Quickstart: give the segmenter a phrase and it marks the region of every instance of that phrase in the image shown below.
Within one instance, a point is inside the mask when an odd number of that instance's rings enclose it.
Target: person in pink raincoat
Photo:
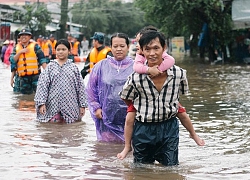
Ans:
[[[10,63],[9,59],[10,55],[12,52],[14,45],[14,41],[10,40],[12,41],[10,41],[5,53],[4,58],[4,62],[6,65],[10,65]]]

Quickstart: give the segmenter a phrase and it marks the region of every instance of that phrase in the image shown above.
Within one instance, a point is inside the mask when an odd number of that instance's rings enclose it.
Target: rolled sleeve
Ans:
[[[179,93],[182,94],[187,94],[189,90],[188,82],[186,74],[186,70],[182,70],[183,72],[181,79],[180,85],[180,89]]]
[[[123,99],[127,100],[131,100],[133,101],[135,97],[135,89],[132,83],[132,76],[131,74],[128,78],[128,79],[122,89],[123,90],[119,92],[119,94],[122,100]]]

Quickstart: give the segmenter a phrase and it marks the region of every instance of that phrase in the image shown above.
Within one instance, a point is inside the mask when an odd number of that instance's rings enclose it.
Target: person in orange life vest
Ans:
[[[70,49],[71,47],[71,52],[72,54],[73,42],[74,44],[73,40],[73,36],[70,34],[68,34],[67,39],[69,43],[70,41],[70,47],[71,45]]]
[[[20,43],[16,44],[10,57],[11,67],[11,72],[17,71],[20,81],[20,92],[23,94],[31,94],[36,91],[37,84],[38,80],[41,70],[41,66],[45,69],[47,65],[46,61],[47,62],[43,52],[40,46],[35,42],[30,42],[31,36],[32,38],[32,33],[27,29],[22,29],[18,35],[19,37],[20,35]]]
[[[52,48],[50,43],[49,42],[48,37],[44,37],[43,39],[43,43],[42,50],[46,59],[47,59],[47,63],[49,63],[52,56]]]
[[[55,38],[53,34],[52,33],[49,37],[48,43],[49,42],[52,48],[52,54],[51,59],[56,59],[56,53],[55,46],[57,42],[57,40],[55,40]]]
[[[71,51],[74,56],[79,56],[80,54],[80,43],[75,36],[74,38],[73,36],[73,41],[72,50]]]
[[[38,45],[42,48],[43,46],[43,36],[41,35],[39,35],[36,41]]]
[[[89,54],[88,55],[86,59],[84,67],[81,71],[81,74],[83,78],[84,79],[87,74],[91,72],[91,70],[94,66],[97,63],[103,59],[105,59],[109,54],[109,56],[113,56],[110,47],[104,45],[104,34],[100,32],[95,32],[93,37],[90,38],[93,39],[93,47]]]

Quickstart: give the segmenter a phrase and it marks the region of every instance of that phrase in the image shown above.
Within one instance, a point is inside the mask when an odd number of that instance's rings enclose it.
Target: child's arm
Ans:
[[[172,56],[168,55],[165,51],[162,56],[163,60],[164,59],[160,65],[159,65],[158,69],[163,72],[164,71],[165,71],[171,67],[175,64],[175,60]]]
[[[190,137],[195,141],[197,145],[202,146],[204,146],[205,145],[205,141],[198,136],[195,131],[192,123],[190,118],[186,112],[185,108],[179,103],[179,107],[177,116],[181,122],[181,123],[186,129],[190,134]]]
[[[158,68],[156,66],[152,67],[147,67],[149,66],[145,65],[146,58],[143,56],[137,53],[135,59],[135,61],[133,67],[134,71],[140,74],[148,74],[152,75],[152,77],[159,75],[159,74],[173,66],[175,62],[175,59],[171,56],[164,52],[162,56],[164,60],[163,61]]]
[[[145,65],[146,58],[143,56],[137,53],[136,54],[136,55],[133,67],[134,71],[140,74],[147,74],[148,72],[148,67],[149,66]]]
[[[133,105],[132,101],[128,103],[127,114],[125,123],[124,132],[125,144],[124,148],[122,152],[117,154],[117,158],[121,159],[121,160],[125,158],[130,151],[132,150],[131,146],[131,142],[133,131],[134,123],[136,112],[136,110]]]

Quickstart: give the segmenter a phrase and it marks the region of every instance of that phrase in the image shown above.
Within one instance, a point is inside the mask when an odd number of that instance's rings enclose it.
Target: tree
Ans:
[[[168,37],[171,37],[179,35],[184,35],[187,39],[192,33],[193,37],[193,48],[197,47],[197,43],[199,35],[202,29],[204,23],[208,24],[208,39],[207,43],[208,47],[214,47],[214,40],[218,41],[220,46],[224,47],[229,44],[232,40],[231,32],[232,28],[231,11],[231,1],[207,0],[195,0],[197,1],[189,0],[135,0],[135,5],[145,12],[145,18],[148,20],[154,20],[157,24],[161,25],[160,28]]]
[[[95,0],[87,1],[81,0],[80,2],[75,4],[72,9],[73,19],[73,23],[81,24],[86,27],[83,30],[84,35],[88,37],[92,36],[95,31],[100,31],[106,34],[112,34],[116,32],[122,32],[127,33],[130,37],[134,37],[135,33],[144,26],[148,24],[147,23],[144,18],[144,12],[135,7],[133,3],[123,3],[120,1]]]
[[[67,12],[68,14],[68,0],[61,0],[61,17],[59,25],[60,29],[59,39],[60,38],[65,38],[66,28],[67,21],[68,19]]]
[[[25,11],[17,11],[15,15],[14,16],[14,20],[15,20],[19,19],[21,23],[26,24],[27,28],[29,28],[32,32],[33,36],[36,31],[39,31],[40,34],[45,34],[46,30],[46,25],[51,22],[51,17],[50,12],[49,12],[44,4],[30,4],[32,5],[27,5],[23,6],[24,10]]]

